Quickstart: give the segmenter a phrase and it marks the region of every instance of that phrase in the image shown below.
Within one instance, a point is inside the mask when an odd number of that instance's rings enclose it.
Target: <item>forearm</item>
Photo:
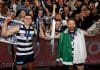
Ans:
[[[1,31],[2,36],[6,36],[5,37],[12,35],[17,32],[19,31],[19,26],[14,26],[10,28],[7,27],[7,24],[6,26],[4,22],[4,25],[2,27],[2,33]]]
[[[44,33],[41,27],[40,26],[40,31],[39,36],[40,38],[44,38]]]
[[[92,34],[91,31],[87,31],[83,30],[82,31],[85,36],[95,36],[95,34]]]
[[[12,19],[12,18],[8,16],[5,20],[2,26],[2,31],[1,32],[2,36],[7,36],[11,35],[15,33],[19,30],[19,26],[14,26],[10,28],[7,27],[9,23]]]
[[[6,36],[7,30],[7,22],[4,22],[2,26],[1,36],[2,34],[2,36]]]

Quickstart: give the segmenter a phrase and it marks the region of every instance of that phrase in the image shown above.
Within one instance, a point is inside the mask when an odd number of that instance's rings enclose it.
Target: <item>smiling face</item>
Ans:
[[[28,25],[32,24],[32,17],[30,15],[26,15],[24,18],[24,24],[30,26]]]
[[[20,15],[21,17],[25,17],[26,13],[26,11],[25,10],[21,10]]]
[[[75,21],[73,20],[69,20],[68,23],[68,27],[70,31],[74,31],[74,30],[76,26]]]
[[[29,14],[33,17],[34,16],[34,12],[32,11],[33,10],[29,11]]]
[[[75,17],[75,21],[79,21],[80,19],[80,18],[79,14],[75,14],[74,19]]]
[[[67,14],[70,12],[69,7],[64,7],[64,13]]]
[[[38,16],[42,17],[43,13],[43,11],[39,10],[38,15]]]

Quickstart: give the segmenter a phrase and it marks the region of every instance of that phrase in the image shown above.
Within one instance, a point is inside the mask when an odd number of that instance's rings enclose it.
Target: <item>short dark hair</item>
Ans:
[[[31,16],[32,19],[33,17],[28,13],[24,16]]]
[[[74,21],[76,20],[72,17],[71,16],[68,20],[69,23],[70,20]],[[76,23],[76,22],[75,21],[75,23]]]

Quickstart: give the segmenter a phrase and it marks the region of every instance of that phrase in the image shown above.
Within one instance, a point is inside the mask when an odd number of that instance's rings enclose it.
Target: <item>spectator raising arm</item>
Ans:
[[[20,27],[16,26],[9,28],[7,27],[9,22],[13,19],[11,17],[7,17],[4,22],[2,26],[2,30],[1,35],[3,36],[7,36],[11,35],[15,33],[20,29],[18,28]]]

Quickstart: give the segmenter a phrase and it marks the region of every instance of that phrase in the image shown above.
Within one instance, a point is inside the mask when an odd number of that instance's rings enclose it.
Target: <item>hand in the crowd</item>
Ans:
[[[48,37],[44,37],[45,40],[50,40],[50,38]]]
[[[45,34],[47,35],[43,38],[46,40],[51,40],[52,39],[50,35],[49,34]]]
[[[83,17],[84,15],[82,11],[79,15],[81,16],[79,17]]]
[[[9,15],[5,20],[4,23],[8,24],[12,19]]]

